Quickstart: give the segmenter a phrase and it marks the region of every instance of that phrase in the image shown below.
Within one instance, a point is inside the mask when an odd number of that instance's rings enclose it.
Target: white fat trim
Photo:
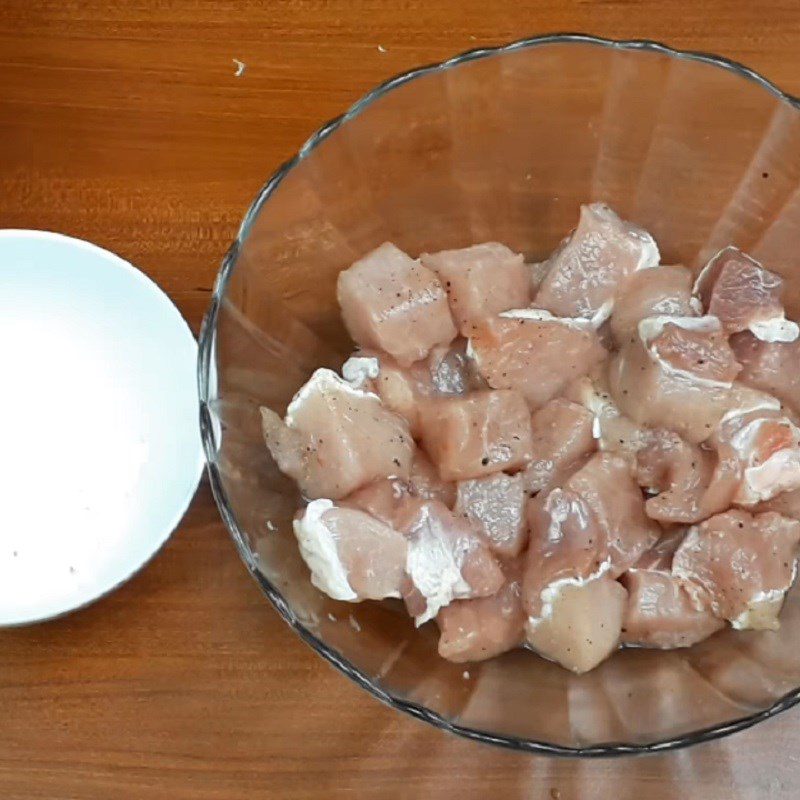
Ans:
[[[559,324],[582,330],[592,329],[594,325],[592,320],[580,318],[562,317],[557,317],[548,311],[542,309],[528,308],[523,309],[515,309],[499,313],[500,317],[512,319],[520,319]]]
[[[406,571],[415,587],[426,598],[426,610],[414,620],[417,627],[436,617],[440,609],[446,606],[454,599],[470,597],[473,593],[472,589],[461,574],[464,552],[454,550],[450,543],[434,535],[424,518],[409,540],[406,561]],[[426,518],[429,513],[425,507],[422,512]]]
[[[350,384],[353,388],[360,389],[370,380],[375,379],[379,376],[380,370],[380,363],[377,357],[352,356],[342,365],[342,374],[345,381]]]
[[[666,324],[672,324],[681,329],[705,332],[716,332],[722,329],[721,321],[715,316],[709,315],[698,317],[682,317],[661,315],[642,318],[638,324],[638,331],[640,339],[646,346],[662,334]]]
[[[774,630],[779,627],[777,617],[787,589],[773,589],[773,590],[757,592],[748,602],[746,610],[730,621],[733,628],[737,630],[743,630],[752,629],[756,624],[759,629],[764,629],[763,618],[767,615],[774,618],[768,628]]]
[[[769,343],[782,342],[780,343],[792,342],[796,340],[800,334],[800,328],[797,323],[787,319],[783,315],[766,320],[755,320],[749,323],[748,328],[759,340]]]
[[[770,395],[754,390],[747,390],[746,395],[748,400],[740,405],[727,411],[722,417],[719,424],[720,427],[729,421],[737,417],[745,415],[755,411],[766,410],[779,410],[781,407],[780,401]]]
[[[329,391],[348,394],[359,399],[371,398],[380,403],[379,397],[373,393],[356,388],[331,370],[326,368],[320,368],[315,371],[305,385],[297,392],[288,406],[285,418],[285,424],[291,428],[295,425],[294,415],[308,398],[315,393],[323,393]]]
[[[359,600],[349,583],[347,573],[340,559],[334,538],[322,519],[324,513],[334,508],[333,502],[328,499],[317,499],[308,504],[301,518],[293,520],[294,532],[299,544],[300,553],[311,572],[311,583],[333,599],[352,602]]]
[[[733,501],[746,505],[750,505],[768,500],[783,492],[800,488],[800,449],[795,448],[780,450],[760,465],[746,468],[741,484]]]

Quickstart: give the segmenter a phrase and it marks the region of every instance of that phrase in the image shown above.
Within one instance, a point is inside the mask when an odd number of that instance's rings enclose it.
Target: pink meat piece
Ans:
[[[518,556],[527,542],[527,525],[525,517],[525,494],[520,475],[510,476],[500,472],[481,478],[471,480],[461,481],[457,484],[457,496],[455,512],[468,520],[476,530],[480,532],[489,548],[496,554],[506,557]]]
[[[513,471],[523,467],[531,460],[531,425],[530,414],[523,398],[518,392],[503,390],[478,391],[461,397],[438,398],[431,400],[422,407],[421,422],[423,446],[445,481],[476,478],[504,470]]]
[[[748,331],[732,336],[731,343],[736,359],[742,364],[742,370],[738,378],[741,383],[772,395],[792,408],[796,412],[800,412],[800,348],[800,340],[788,343],[775,342],[771,343],[760,341]]]
[[[428,357],[409,366],[402,366],[389,355],[372,350],[362,350],[346,361],[342,369],[343,376],[353,384],[378,394],[384,406],[406,418],[413,436],[419,437],[419,407],[427,398],[443,395],[459,395],[474,389],[486,388],[486,384],[480,377],[466,354],[467,339],[458,338],[448,345],[439,345],[431,349]]]
[[[405,573],[408,542],[402,534],[360,510],[336,507],[330,500],[321,499],[312,502],[295,518],[294,527],[301,554],[309,567],[313,584],[335,599],[353,602],[401,596],[401,586]]]
[[[800,489],[793,490],[781,493],[772,498],[753,507],[752,512],[759,513],[771,511],[792,519],[800,520]]]
[[[631,475],[628,461],[621,456],[600,453],[558,487],[529,501],[527,510],[530,535],[530,542],[524,582],[524,595],[527,613],[535,617],[540,616],[543,591],[559,580],[585,579],[604,574],[616,578],[631,567],[658,541],[661,532],[659,526],[645,516],[643,496]]]
[[[729,500],[738,505],[751,506],[785,492],[800,488],[800,429],[781,411],[777,400],[766,395],[756,401],[765,404],[754,408],[746,406],[727,412],[711,440],[717,454],[716,484],[725,479],[732,487]]]
[[[459,663],[486,660],[523,644],[525,616],[521,601],[521,566],[516,560],[503,566],[504,582],[496,594],[489,597],[454,601],[440,611],[436,619],[441,631],[438,648],[439,654],[448,660]]]
[[[609,207],[600,202],[582,206],[578,226],[566,242],[561,245],[551,257],[549,269],[535,298],[535,306],[546,309],[558,317],[579,317],[601,323],[610,313],[617,290],[624,278],[639,270],[657,266],[660,258],[656,243],[646,231],[620,219]]]
[[[416,618],[417,626],[433,618],[454,599],[465,599],[491,596],[499,590],[505,579],[499,563],[483,541],[479,533],[464,519],[455,515],[440,502],[412,499],[407,503],[405,516],[398,526],[408,540],[408,554],[405,566],[409,581],[403,593],[410,611]]]
[[[631,569],[671,571],[674,554],[684,539],[687,529],[685,526],[676,526],[665,530],[661,537],[650,550],[646,551]]]
[[[421,256],[422,265],[437,274],[447,293],[452,315],[462,335],[469,336],[473,325],[483,318],[505,310],[527,306],[530,301],[530,276],[521,256],[504,245],[493,242],[488,242],[461,249],[442,251]]]
[[[548,273],[551,265],[550,260],[546,260],[541,262],[531,263],[526,265],[529,273],[530,291],[530,296],[534,297],[538,291],[541,285]]]
[[[297,482],[302,493],[310,499],[321,498],[339,499],[371,481],[388,477],[408,477],[414,449],[414,444],[406,421],[383,406],[377,396],[354,388],[328,369],[318,369],[288,406],[285,422],[269,408],[261,408],[262,428],[266,443],[279,468]]]
[[[622,284],[617,295],[610,323],[611,330],[615,341],[620,344],[638,336],[638,323],[643,319],[654,316],[692,317],[698,313],[692,298],[692,273],[682,266],[662,266],[634,273],[627,277]]]
[[[436,468],[424,453],[419,449],[415,451],[408,480],[411,495],[424,500],[438,500],[450,509],[455,505],[457,488],[455,483],[442,480]]]
[[[800,537],[800,522],[771,512],[755,515],[739,510],[731,510],[715,516],[690,529],[674,556],[672,571],[683,583],[696,606],[710,609],[715,616],[728,620],[736,629],[775,629],[779,628],[778,617],[786,591],[794,579],[796,550]]]
[[[785,319],[782,297],[783,281],[780,276],[767,270],[752,258],[734,247],[726,247],[713,257],[700,274],[694,288],[708,313],[719,318],[725,331],[730,334],[750,330],[759,338],[768,341],[792,341],[798,338],[798,328],[796,324]]]
[[[561,397],[550,401],[532,414],[532,460],[522,474],[522,484],[525,491],[532,495],[556,485],[569,475],[579,464],[595,450],[596,442],[593,436],[593,414],[582,406]]]
[[[718,323],[712,317],[689,320],[677,318],[648,318],[639,324],[640,341],[626,343],[612,359],[609,369],[609,383],[613,397],[622,412],[640,425],[673,429],[690,443],[698,443],[708,438],[724,414],[734,401],[733,382],[740,368]]]
[[[585,581],[567,581],[557,587],[551,587],[541,616],[527,618],[525,627],[526,643],[542,656],[556,662],[577,674],[588,672],[602,662],[618,647],[627,601],[627,593],[623,586],[605,573]]]
[[[647,499],[645,506],[646,512],[649,517],[663,523],[694,523],[720,512],[729,507],[738,483],[735,476],[729,477],[717,469],[717,459],[713,451],[688,443],[677,434],[665,429],[654,429],[648,433],[646,445],[637,453],[636,476],[639,485],[656,495]]]
[[[494,389],[514,389],[522,393],[532,409],[537,409],[561,393],[571,381],[589,372],[591,368],[606,358],[607,353],[600,343],[596,333],[585,323],[552,318],[548,313],[532,309],[523,309],[483,320],[476,328],[470,341],[471,349],[479,372]]]
[[[390,243],[384,243],[338,275],[337,296],[341,308],[343,321],[355,342],[364,348],[374,348],[388,353],[403,367],[426,357],[433,346],[450,343],[457,334],[450,312],[445,291],[436,275]]]
[[[678,579],[668,571],[637,569],[630,569],[620,580],[629,593],[622,630],[621,643],[628,645],[666,649],[688,647],[705,639],[724,627],[724,623],[706,609],[696,608],[689,594]]]

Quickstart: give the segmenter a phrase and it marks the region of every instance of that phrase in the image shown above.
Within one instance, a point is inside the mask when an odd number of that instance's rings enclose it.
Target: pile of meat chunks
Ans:
[[[695,280],[683,266],[661,266],[657,245],[649,234],[598,203],[582,207],[577,227],[544,263],[530,265],[503,244],[487,243],[413,258],[386,242],[339,275],[338,297],[344,321],[359,350],[342,366],[342,375],[319,368],[290,404],[285,419],[262,408],[264,438],[279,467],[296,481],[308,503],[294,521],[295,533],[315,586],[340,601],[401,598],[418,625],[434,619],[440,628],[439,653],[454,662],[476,661],[523,645],[577,673],[592,669],[620,645],[665,648],[689,647],[729,624],[738,629],[775,629],[786,591],[793,581],[800,530],[800,344],[797,325],[784,317],[780,278],[732,246],[717,254]]]

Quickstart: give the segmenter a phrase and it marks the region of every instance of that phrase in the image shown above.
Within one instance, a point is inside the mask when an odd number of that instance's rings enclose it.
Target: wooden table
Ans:
[[[322,121],[337,114],[369,88],[395,72],[485,43],[496,43],[536,32],[579,30],[615,37],[653,37],[679,47],[714,51],[745,62],[791,92],[800,94],[800,8],[795,1],[661,0],[657,2],[533,0],[230,0],[5,0],[0,5],[0,226],[53,229],[95,241],[133,261],[162,285],[198,329],[219,261],[244,210],[263,180]],[[301,643],[270,608],[240,563],[204,483],[178,532],[152,565],[114,595],[64,620],[0,633],[0,799],[111,800],[281,798],[544,798],[548,799],[795,798],[800,794],[800,713],[795,711],[727,740],[664,757],[580,762],[529,757],[457,740],[391,711],[358,690]],[[247,65],[239,77],[234,58]]]

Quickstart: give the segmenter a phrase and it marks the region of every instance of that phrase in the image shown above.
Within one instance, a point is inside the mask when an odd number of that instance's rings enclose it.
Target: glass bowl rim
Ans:
[[[642,744],[611,742],[582,747],[573,747],[507,735],[501,735],[456,724],[424,706],[398,697],[380,687],[348,660],[309,630],[296,616],[277,587],[261,574],[247,542],[247,536],[238,525],[216,464],[217,434],[208,404],[211,386],[211,361],[215,348],[218,317],[226,286],[252,224],[269,198],[289,172],[303,160],[334,131],[357,116],[376,99],[406,83],[429,74],[444,71],[472,61],[549,44],[587,44],[615,50],[655,52],[675,59],[701,62],[726,70],[758,84],[781,102],[800,112],[800,99],[785,92],[757,72],[736,61],[706,52],[679,50],[652,40],[616,40],[579,33],[554,33],[520,39],[504,45],[473,48],[443,61],[411,69],[387,79],[358,100],[343,114],[327,122],[313,133],[294,156],[280,165],[262,187],[246,212],[234,241],[223,258],[199,335],[198,378],[200,427],[212,491],[222,517],[249,571],[283,619],[316,652],[368,693],[392,708],[462,737],[515,750],[550,756],[596,757],[665,752],[724,737],[770,718],[800,703],[800,686],[784,695],[764,710],[676,737]]]

